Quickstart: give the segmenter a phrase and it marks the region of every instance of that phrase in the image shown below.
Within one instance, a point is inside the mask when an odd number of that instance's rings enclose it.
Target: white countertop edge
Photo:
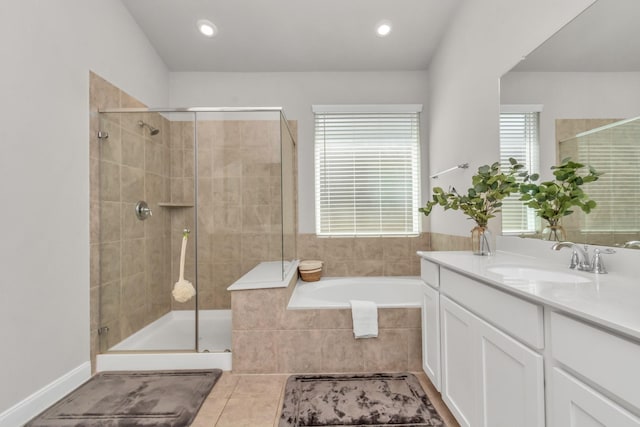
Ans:
[[[252,290],[261,289],[286,288],[288,286],[288,282],[280,281],[282,282],[264,282],[242,283],[235,283],[227,288],[228,292],[229,291]]]
[[[417,251],[418,256],[438,264],[449,269],[520,297],[555,309],[631,337],[640,340],[640,286],[638,286],[638,309],[634,314],[634,322],[638,327],[628,325],[585,309],[581,309],[564,302],[551,298],[546,297],[506,284],[499,279],[499,275],[483,272],[483,269],[474,271],[465,266],[456,265],[453,261],[454,256],[459,262],[461,256],[475,261],[476,266],[485,264],[484,268],[496,264],[516,263],[541,268],[541,261],[552,270],[565,270],[590,278],[599,286],[606,286],[611,283],[629,282],[629,286],[633,286],[632,279],[615,274],[598,275],[586,272],[575,272],[564,266],[553,263],[548,260],[542,260],[535,257],[507,252],[497,251],[495,255],[489,256],[480,256],[474,255],[469,251]],[[565,284],[545,282],[551,286],[556,286],[568,291],[569,285]],[[617,314],[621,314],[613,304],[610,309]]]
[[[252,279],[256,276],[274,274],[274,269],[279,268],[280,262],[276,261],[261,262],[255,267],[227,288],[228,291],[250,290],[263,289],[286,288],[292,280],[293,276],[298,274],[298,269],[299,259],[291,261],[286,274],[282,280],[268,280],[262,281]]]

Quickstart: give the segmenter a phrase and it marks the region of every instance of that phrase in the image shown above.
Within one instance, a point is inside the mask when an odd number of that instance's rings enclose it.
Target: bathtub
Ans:
[[[292,310],[301,309],[339,309],[350,308],[349,300],[365,300],[375,302],[379,308],[416,308],[421,306],[421,290],[422,280],[416,276],[388,276],[384,277],[328,277],[316,282],[310,282],[298,281],[290,299],[287,308]]]

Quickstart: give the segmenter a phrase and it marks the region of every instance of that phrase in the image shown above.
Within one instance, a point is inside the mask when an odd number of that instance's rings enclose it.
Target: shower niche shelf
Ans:
[[[184,202],[159,202],[158,205],[159,207],[172,208],[189,208],[194,207],[194,203]]]

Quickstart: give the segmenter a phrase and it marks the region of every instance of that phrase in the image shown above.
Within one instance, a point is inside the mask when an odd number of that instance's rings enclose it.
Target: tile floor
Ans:
[[[205,401],[191,427],[277,427],[278,425],[285,384],[288,375],[240,375],[224,372]],[[414,373],[418,378],[424,390],[445,422],[447,427],[460,427],[442,401],[437,391],[423,373]]]

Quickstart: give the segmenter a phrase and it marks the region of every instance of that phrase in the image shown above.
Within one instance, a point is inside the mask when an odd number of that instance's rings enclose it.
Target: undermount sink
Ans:
[[[509,279],[513,279],[533,281],[564,283],[588,283],[592,281],[589,278],[569,272],[563,272],[530,266],[502,265],[504,266],[496,266],[488,267],[486,271],[503,276]]]

